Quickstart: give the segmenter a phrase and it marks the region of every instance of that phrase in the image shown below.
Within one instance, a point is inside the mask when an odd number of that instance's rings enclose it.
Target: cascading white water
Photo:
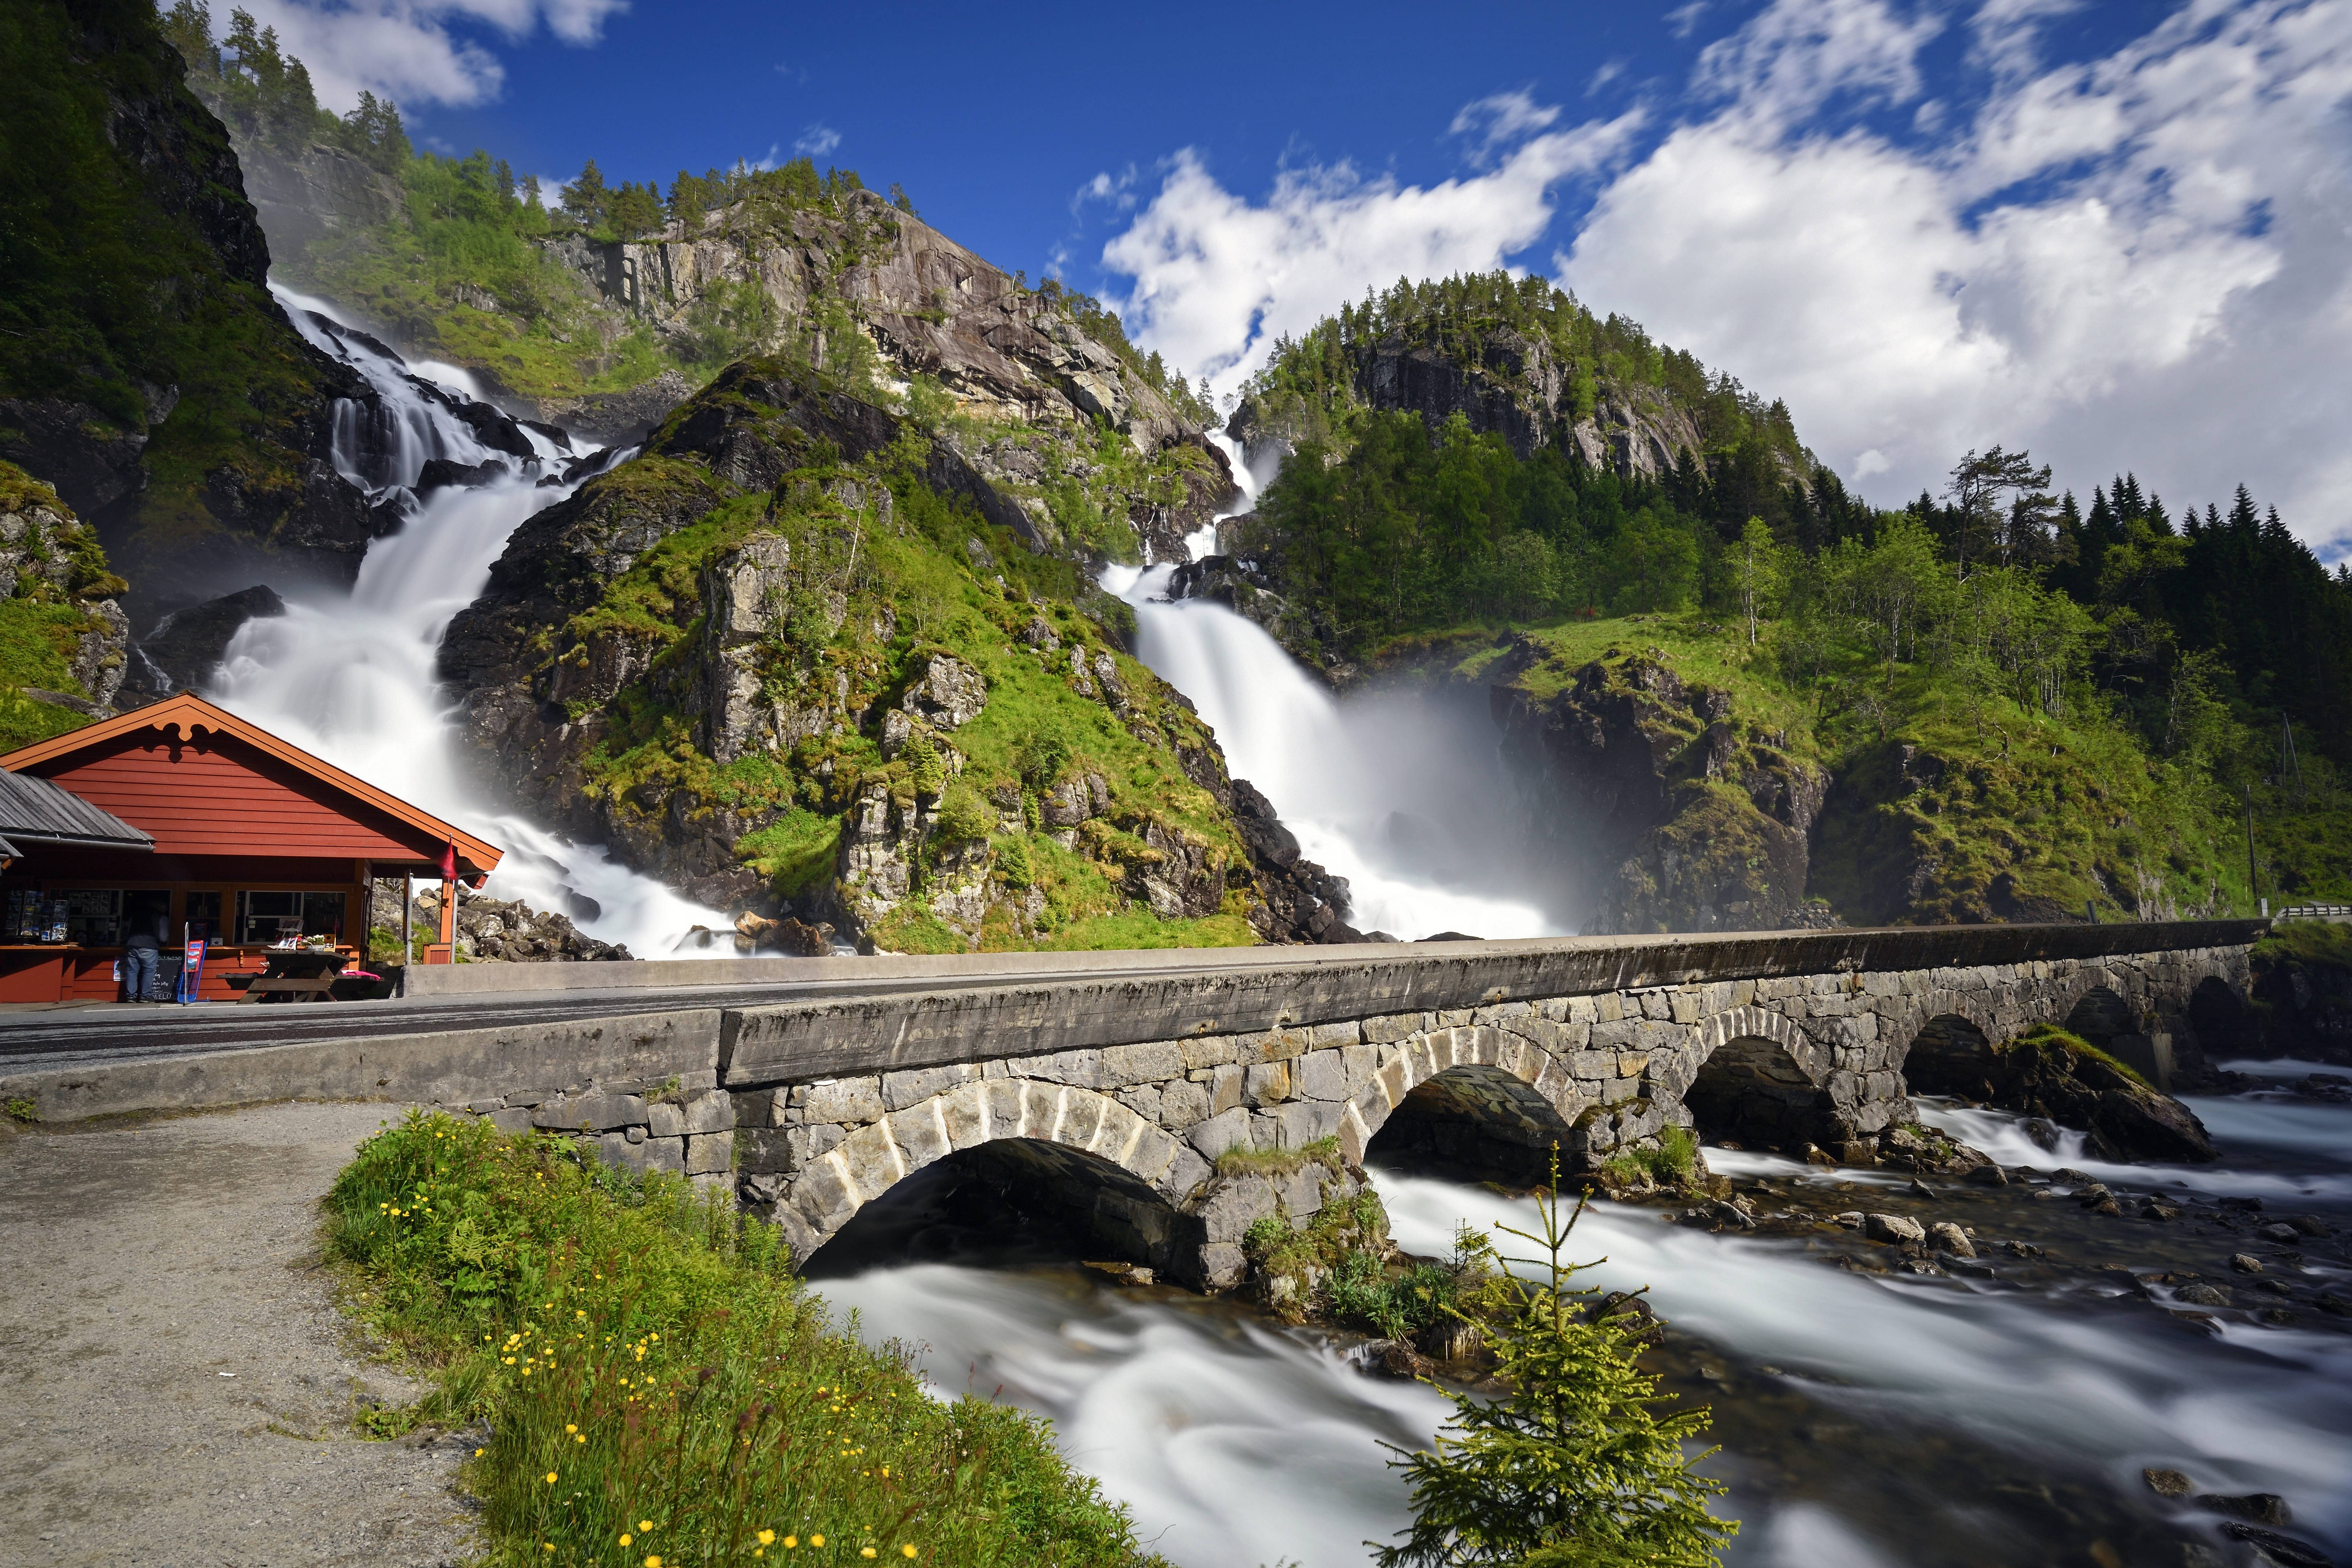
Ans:
[[[1719,1236],[1663,1224],[1656,1209],[1601,1202],[1591,1207],[1573,1237],[1572,1261],[1603,1260],[1580,1281],[1605,1289],[1647,1288],[1661,1315],[1717,1358],[1818,1412],[1806,1422],[1858,1426],[1888,1458],[1842,1497],[1788,1490],[1769,1447],[1731,1450],[1707,1467],[1733,1485],[1724,1509],[1745,1522],[1726,1561],[1800,1568],[1885,1568],[1901,1562],[2062,1561],[2066,1547],[2013,1554],[2014,1525],[1981,1517],[1981,1501],[1950,1502],[1962,1545],[1923,1551],[1947,1526],[1909,1517],[1894,1492],[1907,1444],[1935,1493],[1949,1433],[2037,1479],[2109,1489],[2124,1510],[2145,1503],[2142,1467],[2181,1468],[2205,1490],[2283,1494],[2301,1532],[2343,1545],[2352,1523],[2352,1340],[2340,1334],[2229,1322],[2212,1338],[2191,1334],[2146,1309],[2126,1311],[2126,1288],[2023,1289],[2001,1282],[1856,1275],[1829,1267],[1801,1240]],[[1315,1334],[1273,1330],[1218,1303],[1096,1288],[1072,1270],[1002,1271],[929,1262],[880,1269],[819,1287],[871,1339],[907,1342],[940,1394],[992,1394],[1054,1417],[1064,1451],[1135,1510],[1140,1536],[1182,1568],[1294,1561],[1307,1568],[1357,1566],[1406,1519],[1406,1496],[1380,1443],[1426,1446],[1445,1411],[1429,1390],[1364,1376]],[[2271,1178],[2307,1196],[2352,1168],[2352,1110],[2256,1098],[2234,1101],[2236,1143],[2258,1165],[2273,1150],[2291,1164]],[[1479,1187],[1380,1172],[1375,1180],[1400,1245],[1424,1255],[1445,1255],[1460,1223],[1531,1227],[1531,1205]],[[1773,1155],[1707,1151],[1718,1170],[1786,1184],[1896,1187],[1908,1180],[1881,1173],[1811,1168]],[[2127,1166],[2137,1189],[2169,1173]],[[2322,1127],[2334,1138],[2324,1151],[2306,1146]],[[1979,1494],[2000,1497],[2006,1474]]]
[[[479,595],[509,535],[527,517],[571,494],[577,481],[541,485],[563,458],[554,442],[524,427],[536,456],[528,459],[487,448],[415,373],[430,368],[446,391],[471,399],[471,380],[448,366],[408,366],[310,319],[333,316],[324,302],[277,290],[307,339],[355,368],[379,394],[391,416],[387,431],[362,431],[360,408],[346,402],[337,410],[336,462],[346,477],[380,493],[414,484],[426,460],[500,464],[507,472],[478,487],[441,487],[427,493],[398,531],[372,544],[349,595],[302,586],[289,590],[285,616],[247,621],[236,635],[208,695],[235,711],[372,782],[509,849],[487,891],[568,915],[597,939],[627,943],[640,956],[668,956],[678,937],[695,924],[724,929],[727,920],[616,862],[597,847],[571,846],[530,820],[486,805],[457,766],[454,731],[434,668],[440,637],[453,616]]]
[[[1105,568],[1102,584],[1135,608],[1141,660],[1192,700],[1224,750],[1231,773],[1263,790],[1309,858],[1349,880],[1353,926],[1412,940],[1451,931],[1491,939],[1559,934],[1565,925],[1528,892],[1528,868],[1504,828],[1511,819],[1491,721],[1409,694],[1392,692],[1340,703],[1259,626],[1213,601],[1167,599],[1171,564]],[[1247,509],[1262,482],[1229,437],[1213,435],[1231,459]],[[1215,552],[1213,523],[1186,540],[1194,561]]]

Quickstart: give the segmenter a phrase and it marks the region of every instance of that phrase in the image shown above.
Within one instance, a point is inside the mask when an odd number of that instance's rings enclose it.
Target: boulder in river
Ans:
[[[2142,1076],[2082,1038],[2054,1026],[2041,1026],[2000,1044],[1988,1041],[1913,1060],[1908,1075],[1914,1091],[1957,1094],[2022,1114],[2039,1117],[2088,1132],[2092,1151],[2104,1159],[2210,1162],[2218,1157],[2203,1125],[2185,1105],[2152,1087]]]

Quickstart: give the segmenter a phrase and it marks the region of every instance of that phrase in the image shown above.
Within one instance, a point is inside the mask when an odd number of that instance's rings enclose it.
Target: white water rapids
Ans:
[[[677,940],[696,923],[724,931],[730,921],[609,858],[600,847],[571,845],[525,817],[488,805],[459,767],[452,720],[435,672],[436,647],[451,616],[479,595],[509,535],[528,516],[571,495],[577,482],[540,485],[564,465],[556,444],[524,427],[538,454],[529,460],[489,449],[414,376],[472,399],[471,380],[451,366],[400,363],[310,319],[334,314],[323,301],[275,290],[307,339],[366,376],[393,416],[379,471],[371,471],[358,405],[341,404],[336,428],[337,462],[346,477],[378,493],[415,485],[425,462],[440,458],[468,465],[496,459],[507,471],[481,487],[440,487],[428,491],[399,531],[372,544],[351,590],[289,588],[285,616],[250,620],[238,630],[208,694],[226,708],[509,850],[486,891],[569,915],[599,940],[627,943],[639,957],[671,956]]]
[[[1736,1409],[1717,1399],[1726,1451],[1706,1467],[1734,1486],[1723,1510],[1745,1521],[1727,1561],[1791,1567],[2077,1561],[2083,1544],[2026,1540],[1976,1497],[1943,1493],[1937,1466],[1965,1467],[1972,1445],[2033,1475],[2110,1492],[2118,1510],[2149,1502],[2143,1467],[2186,1470],[2202,1491],[2281,1493],[2305,1537],[2352,1542],[2352,1336],[2231,1321],[2213,1338],[2189,1334],[2116,1289],[2033,1290],[1994,1280],[1864,1276],[1829,1267],[1803,1241],[1719,1236],[1663,1224],[1655,1208],[1597,1203],[1578,1226],[1572,1258],[1605,1259],[1585,1279],[1608,1289],[1648,1287],[1658,1311],[1710,1360],[1811,1411],[1811,1423],[1853,1423],[1885,1468],[1830,1480],[1804,1470],[1777,1476],[1775,1445],[1804,1437],[1735,1429]],[[1181,1293],[1097,1289],[1078,1270],[911,1263],[821,1286],[873,1338],[906,1342],[942,1394],[989,1393],[1054,1417],[1066,1452],[1135,1510],[1142,1536],[1181,1568],[1223,1568],[1289,1560],[1307,1568],[1354,1568],[1406,1521],[1406,1497],[1380,1444],[1426,1445],[1446,1411],[1432,1390],[1366,1376],[1318,1334],[1280,1330]],[[2231,1102],[2232,1156],[2294,1155],[2266,1179],[2306,1202],[2352,1175],[2352,1108],[2304,1106],[2259,1096]],[[1443,1257],[1459,1222],[1530,1226],[1531,1205],[1480,1187],[1379,1172],[1377,1181],[1401,1246]],[[1874,1172],[1814,1170],[1775,1156],[1707,1151],[1719,1172],[1791,1184],[1853,1183],[1856,1207],[1908,1180]],[[1948,1518],[1911,1517],[1904,1487],[1922,1488]],[[2109,1178],[2145,1189],[2171,1173],[2123,1166]],[[2329,1154],[2305,1148],[2315,1119],[2330,1131]],[[1966,1216],[1990,1236],[2000,1220]]]

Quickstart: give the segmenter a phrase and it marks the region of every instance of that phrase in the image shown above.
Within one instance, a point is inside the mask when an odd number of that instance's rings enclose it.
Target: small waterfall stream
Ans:
[[[435,487],[417,499],[401,529],[370,546],[352,590],[291,589],[285,616],[247,621],[232,640],[210,697],[337,764],[484,837],[509,852],[486,890],[568,915],[599,940],[625,942],[640,957],[672,956],[672,945],[694,924],[724,930],[728,917],[695,904],[593,847],[571,845],[530,820],[487,805],[461,770],[450,717],[434,669],[437,646],[450,617],[479,595],[511,531],[530,515],[567,497],[601,465],[593,450],[569,454],[541,431],[516,426],[533,450],[528,458],[486,446],[460,413],[474,398],[471,384],[451,367],[407,364],[336,321],[324,302],[277,289],[296,325],[315,346],[352,365],[382,395],[382,426],[367,429],[366,408],[346,400],[338,406],[335,428],[338,469],[380,499],[402,501],[430,459],[500,468],[485,484]]]

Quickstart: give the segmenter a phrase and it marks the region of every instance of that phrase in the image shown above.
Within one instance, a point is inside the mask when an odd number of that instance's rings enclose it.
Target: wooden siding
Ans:
[[[443,847],[413,826],[231,735],[210,733],[183,742],[148,730],[32,770],[153,837],[157,856],[292,857],[388,861],[438,861]]]

